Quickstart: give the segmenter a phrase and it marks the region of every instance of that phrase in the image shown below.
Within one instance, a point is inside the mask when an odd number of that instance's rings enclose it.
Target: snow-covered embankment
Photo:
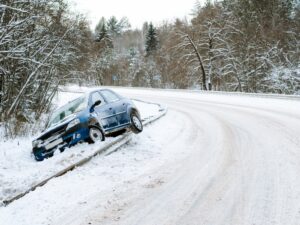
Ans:
[[[85,143],[79,144],[61,153],[58,151],[54,157],[47,159],[42,162],[36,162],[31,153],[31,141],[34,137],[30,136],[19,138],[12,140],[4,140],[0,141],[1,148],[0,153],[0,206],[23,195],[34,187],[39,185],[47,180],[60,175],[77,166],[89,161],[91,157],[104,151],[114,151],[123,144],[129,141],[131,137],[127,134],[113,138],[111,137],[107,138],[105,142],[92,145]],[[145,102],[134,100],[135,104],[139,110],[144,124],[148,123],[160,117],[166,112],[164,108],[158,104]],[[81,91],[77,93],[73,92],[60,92],[55,99],[57,107],[62,105],[71,100],[81,95]]]

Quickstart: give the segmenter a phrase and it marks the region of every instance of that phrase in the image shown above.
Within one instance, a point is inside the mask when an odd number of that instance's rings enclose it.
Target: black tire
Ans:
[[[132,112],[130,116],[131,122],[131,129],[133,133],[137,134],[143,131],[143,125],[141,120],[137,113],[133,112]]]
[[[102,129],[97,126],[93,126],[95,125],[89,127],[89,138],[87,139],[88,143],[95,143],[97,141],[103,141],[105,140],[105,136],[103,131],[102,130]]]

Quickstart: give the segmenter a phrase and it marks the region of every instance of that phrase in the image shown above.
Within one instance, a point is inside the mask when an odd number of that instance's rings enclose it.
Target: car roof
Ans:
[[[102,91],[107,90],[112,92],[118,95],[120,95],[113,90],[108,88],[99,88],[95,89],[97,88],[90,90],[84,93],[87,94],[88,94],[88,95],[96,91]]]
[[[69,103],[83,96],[84,96],[88,99],[91,93],[92,94],[93,92],[106,90],[111,91],[120,97],[123,97],[119,95],[119,94],[112,90],[108,88],[93,88],[93,89],[83,92],[82,91],[82,95],[67,102]],[[58,110],[60,108],[59,106]]]

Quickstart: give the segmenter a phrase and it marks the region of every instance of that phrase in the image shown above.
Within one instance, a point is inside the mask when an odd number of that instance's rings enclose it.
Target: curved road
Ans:
[[[149,225],[161,224],[196,225],[205,224],[209,225],[224,224],[259,224],[263,225],[272,224],[300,224],[300,102],[274,99],[237,96],[207,95],[192,93],[153,92],[147,91],[141,94],[134,91],[125,90],[124,93],[131,96],[163,103],[169,107],[169,117],[175,112],[181,114],[182,119],[190,122],[181,130],[176,138],[165,145],[164,148],[175,148],[185,143],[188,153],[187,157],[175,163],[165,164],[162,168],[158,168],[154,173],[165,174],[164,183],[153,189],[136,194],[139,191],[126,192],[123,198],[132,203],[120,213],[120,219],[116,224],[138,225],[142,224]],[[108,219],[106,224],[114,224]],[[172,122],[177,122],[178,118]]]
[[[126,96],[162,103],[168,107],[168,113],[165,117],[148,129],[127,148],[122,154],[137,154],[132,157],[133,161],[142,162],[126,170],[126,161],[122,167],[122,156],[118,157],[116,167],[120,166],[120,176],[112,175],[113,181],[107,179],[112,185],[105,186],[92,194],[85,193],[84,201],[77,205],[62,204],[62,210],[58,209],[54,218],[48,220],[48,224],[112,224],[135,225],[255,225],[281,224],[300,225],[300,100],[291,100],[255,97],[184,92],[129,89],[115,89]],[[68,177],[62,177],[59,182],[63,183],[77,176],[74,170]],[[68,189],[78,191],[81,184],[75,183]],[[89,173],[96,171],[97,167],[89,169]],[[129,173],[136,175],[126,178]]]

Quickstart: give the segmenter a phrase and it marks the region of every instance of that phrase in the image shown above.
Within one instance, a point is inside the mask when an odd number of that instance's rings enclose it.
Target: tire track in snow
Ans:
[[[190,209],[179,217],[183,218],[176,224],[199,224],[199,220],[204,224],[253,224],[248,221],[254,221],[258,224],[280,224],[282,212],[288,210],[280,203],[284,201],[280,196],[285,193],[288,185],[283,185],[279,189],[280,183],[280,170],[278,166],[272,164],[276,163],[277,156],[269,162],[270,152],[259,151],[258,145],[264,146],[263,140],[257,134],[263,131],[268,132],[272,128],[277,128],[271,132],[282,135],[283,131],[287,131],[286,139],[292,135],[289,127],[285,126],[283,122],[278,121],[279,113],[272,114],[270,110],[265,110],[257,108],[252,109],[250,113],[248,107],[234,107],[223,104],[217,104],[201,102],[193,102],[191,103],[181,102],[177,99],[167,101],[171,104],[170,109],[177,108],[173,104],[195,109],[196,112],[190,117],[195,117],[201,111],[214,116],[217,122],[223,130],[224,139],[230,140],[227,150],[218,152],[225,155],[225,157],[219,156],[221,164],[220,169],[213,175],[201,178],[206,179],[205,185],[198,180],[194,185],[195,189],[187,191],[189,193],[196,193],[190,198],[183,197],[179,203]],[[148,210],[143,207],[142,211],[135,208],[130,214],[125,213],[126,218],[122,220],[122,224],[155,224],[159,221],[163,224],[174,224],[178,218],[179,211],[171,218],[166,215],[158,220],[151,220],[147,214],[157,218],[157,207],[161,209],[159,201],[167,194],[160,194],[155,198],[158,200],[152,200],[152,209]],[[166,189],[166,193],[172,192],[174,186],[178,188],[180,181],[185,183],[182,175],[177,182],[170,183]],[[252,130],[245,125],[251,121],[260,131]],[[219,204],[215,201],[218,196],[223,197],[227,205]],[[257,165],[259,166],[266,165],[258,170],[251,167]],[[284,115],[280,118],[284,121],[291,115]],[[266,149],[277,145],[268,143]],[[234,116],[240,115],[240,118],[235,117],[236,120],[234,124]],[[244,134],[242,137],[234,138],[242,133]],[[211,150],[212,146],[207,145],[207,149]],[[128,217],[135,218],[128,222]],[[294,142],[295,148],[297,147],[297,142]],[[139,216],[141,220],[134,220]],[[209,168],[219,167],[215,165]],[[199,125],[192,126],[199,128]],[[209,155],[214,159],[214,155]],[[200,195],[195,190],[200,191]],[[183,109],[177,109],[179,112]],[[255,148],[258,152],[254,152]],[[208,164],[204,164],[202,168]],[[142,205],[146,202],[142,201]],[[249,159],[245,158],[247,155]]]
[[[155,162],[148,159],[141,162],[140,167],[133,167],[136,171],[134,177],[124,174],[125,177],[118,181],[119,176],[112,176],[111,186],[89,195],[85,198],[86,204],[75,205],[70,208],[63,208],[64,204],[58,207],[55,219],[45,221],[50,224],[71,225],[87,224],[158,225],[271,225],[299,225],[300,219],[300,182],[298,178],[300,169],[300,148],[299,144],[300,122],[299,118],[300,108],[294,107],[300,104],[295,100],[289,112],[283,108],[278,108],[275,101],[266,101],[266,106],[253,102],[248,105],[244,101],[245,97],[240,97],[240,101],[231,102],[231,96],[219,98],[211,95],[214,99],[201,94],[197,97],[188,93],[165,96],[163,91],[159,94],[133,90],[134,97],[163,103],[169,107],[169,112],[167,116],[149,130],[140,140],[127,146],[126,151],[133,151],[136,155],[145,147],[141,141],[151,140],[146,151],[157,153],[156,157],[160,163],[148,164]],[[70,178],[65,180],[61,179],[61,185],[76,178],[76,170],[70,174]],[[95,173],[96,168],[87,167],[89,173]],[[160,156],[153,148],[159,148],[162,152]],[[291,105],[281,99],[279,104]],[[166,152],[170,155],[166,158],[162,157]],[[50,186],[39,192],[45,193]],[[116,163],[123,162],[121,157]],[[66,212],[59,212],[62,208]]]

